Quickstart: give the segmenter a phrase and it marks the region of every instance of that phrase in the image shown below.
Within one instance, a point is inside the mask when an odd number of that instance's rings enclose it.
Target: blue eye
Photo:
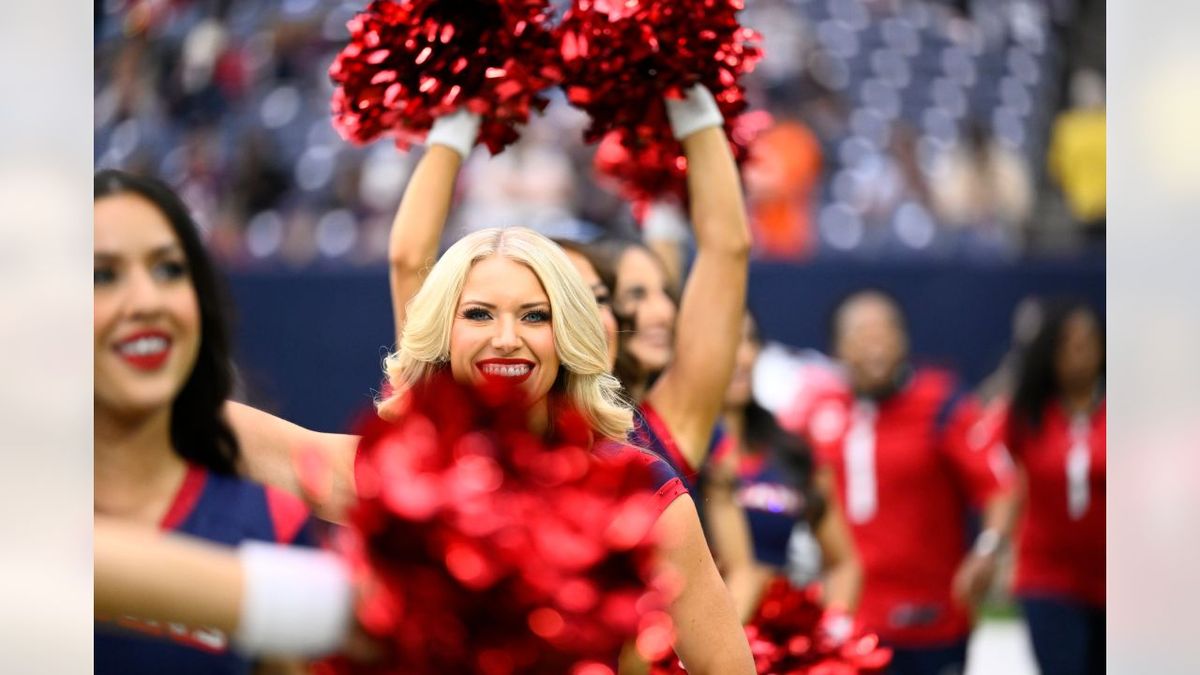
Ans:
[[[550,312],[543,310],[533,310],[524,315],[524,320],[531,323],[543,323],[550,320]]]
[[[465,319],[473,321],[485,321],[491,318],[490,313],[484,309],[476,307],[464,310],[461,315]]]
[[[96,267],[94,270],[94,286],[104,286],[113,283],[116,279],[116,273],[114,269],[110,267]]]

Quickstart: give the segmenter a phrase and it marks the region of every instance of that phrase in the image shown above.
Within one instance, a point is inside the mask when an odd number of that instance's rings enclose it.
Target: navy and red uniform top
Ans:
[[[805,518],[807,506],[805,498],[795,485],[796,477],[784,464],[783,458],[773,449],[761,449],[756,452],[742,452],[738,454],[736,466],[732,467],[736,479],[735,500],[746,512],[755,558],[760,564],[784,570],[788,562],[788,544],[796,523]],[[712,455],[712,461],[717,464],[726,463],[735,443],[731,437],[722,434]]]
[[[247,539],[315,547],[316,541],[308,510],[301,500],[289,493],[232,476],[220,475],[190,464],[185,477],[160,525],[161,530],[185,534],[232,547]],[[112,620],[97,620],[94,636],[94,672],[125,675],[150,674],[239,674],[252,672],[253,661],[231,650],[226,635],[218,630],[144,621],[131,617],[123,617]]]
[[[951,643],[966,638],[972,622],[967,609],[951,599],[952,578],[967,552],[969,511],[1012,484],[1011,462],[991,434],[980,431],[978,406],[972,398],[960,395],[954,376],[936,369],[919,369],[908,376],[895,393],[880,400],[856,399],[848,389],[826,391],[811,405],[803,419],[791,418],[789,430],[803,433],[811,442],[818,464],[833,468],[839,497],[864,569],[864,585],[857,619],[866,629],[897,646],[917,647]]]
[[[1106,603],[1106,560],[1105,555],[1106,503],[1106,403],[1102,400],[1091,413],[1072,416],[1056,401],[1046,407],[1040,428],[1009,436],[1009,449],[1014,459],[1024,470],[1027,480],[1027,496],[1016,539],[1016,566],[1013,590],[1019,595],[1064,597],[1102,608]]]
[[[672,434],[661,417],[649,402],[643,401],[634,411],[634,427],[630,434],[630,442],[637,447],[649,450],[666,462],[669,466],[682,481],[687,491],[695,494],[699,468],[691,465],[678,447]],[[719,437],[715,434],[713,444],[717,444]]]
[[[648,467],[649,483],[646,488],[656,495],[659,515],[679,496],[688,493],[688,490],[675,470],[666,462],[655,454],[642,448],[609,440],[601,440],[594,445],[593,452],[600,457],[619,458],[631,455],[644,466]]]

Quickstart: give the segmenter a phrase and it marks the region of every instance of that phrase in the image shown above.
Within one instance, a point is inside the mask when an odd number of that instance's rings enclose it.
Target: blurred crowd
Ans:
[[[759,258],[790,260],[846,255],[868,259],[961,257],[1001,260],[1040,254],[1079,255],[1102,249],[1105,229],[1104,2],[1088,0],[748,0],[741,20],[762,33],[766,57],[746,82],[752,108],[770,112],[775,124],[760,136],[744,174]],[[354,267],[382,263],[390,221],[415,158],[384,142],[358,148],[341,140],[330,125],[328,67],[346,39],[345,23],[366,4],[361,0],[97,0],[95,8],[95,165],[157,175],[176,187],[200,219],[213,252],[227,268]],[[524,224],[554,235],[586,239],[606,231],[631,231],[637,227],[627,204],[591,173],[592,148],[581,141],[586,118],[554,92],[548,112],[529,126],[518,143],[496,159],[477,151],[460,180],[461,204],[448,236],[489,225]]]

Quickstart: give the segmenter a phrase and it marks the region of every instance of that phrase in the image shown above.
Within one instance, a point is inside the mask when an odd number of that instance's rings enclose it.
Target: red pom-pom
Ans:
[[[517,138],[516,126],[528,122],[531,109],[542,110],[548,101],[537,94],[560,80],[556,41],[547,23],[550,12],[548,0],[481,0],[473,3],[460,0],[375,0],[347,24],[351,38],[330,67],[329,74],[336,87],[331,104],[334,126],[344,139],[363,144],[390,135],[402,150],[423,139],[436,117],[464,108],[483,116],[479,139],[495,154]]]
[[[735,14],[742,8],[742,0],[575,0],[557,29],[566,91],[569,101],[587,111],[592,118],[584,139],[593,143],[612,131],[622,129],[641,142],[653,141],[669,128],[663,96],[682,97],[685,90],[698,83],[710,89],[723,115],[729,120],[744,110],[746,103],[739,77],[752,69],[761,56],[758,33],[739,25]]]
[[[596,149],[593,164],[599,183],[630,202],[636,219],[642,223],[648,206],[654,201],[668,201],[687,208],[687,161],[681,145],[667,129],[656,129],[653,137],[637,137],[627,129],[617,129],[605,135]],[[765,111],[751,111],[726,120],[725,129],[732,153],[739,168],[750,158],[750,145],[759,134],[771,126],[773,117]]]
[[[880,647],[877,636],[870,634],[856,636],[839,645],[830,645],[820,634],[818,630],[824,610],[819,601],[819,591],[815,585],[800,589],[791,585],[786,578],[776,577],[768,586],[753,619],[744,627],[758,673],[762,675],[875,675],[884,671],[891,659],[891,649]],[[652,664],[651,675],[686,675],[674,657]]]
[[[647,535],[659,512],[646,467],[631,454],[592,452],[590,434],[580,415],[564,409],[554,414],[550,441],[527,430],[526,411],[509,389],[475,391],[440,375],[407,393],[402,415],[392,423],[374,419],[364,430],[355,470],[360,499],[338,544],[361,583],[362,594],[357,612],[360,625],[389,649],[384,663],[366,666],[338,658],[325,663],[327,673],[481,674],[536,673],[612,674],[621,645],[642,632],[659,629],[663,596],[651,579],[653,543]]]

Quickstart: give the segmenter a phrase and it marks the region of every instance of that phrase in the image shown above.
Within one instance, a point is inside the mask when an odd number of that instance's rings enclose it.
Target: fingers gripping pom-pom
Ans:
[[[598,146],[593,159],[593,165],[599,184],[619,195],[631,204],[635,218],[639,223],[644,222],[647,210],[654,201],[667,201],[682,206],[687,206],[687,161],[680,143],[673,137],[668,129],[657,129],[653,137],[638,137],[626,129],[615,130],[605,135]],[[732,118],[726,118],[725,129],[732,155],[740,168],[750,157],[750,146],[754,139],[773,124],[771,115],[764,111],[749,111]]]
[[[647,467],[631,456],[593,452],[584,418],[566,409],[554,413],[550,439],[528,432],[526,410],[511,390],[474,391],[441,376],[407,393],[403,415],[391,423],[373,419],[364,430],[355,472],[361,492],[340,545],[361,583],[358,623],[386,646],[389,655],[383,663],[365,667],[339,658],[325,664],[327,673],[430,673],[601,673],[613,663],[621,645],[638,637],[645,615],[660,613],[666,601],[651,575],[653,542],[648,535],[658,511]]]
[[[537,94],[560,80],[556,40],[547,24],[550,10],[547,0],[376,0],[347,24],[351,38],[330,67],[329,74],[336,87],[331,103],[334,127],[345,140],[364,144],[385,136],[392,137],[402,150],[422,141],[436,118],[463,108],[483,116],[479,139],[495,154],[518,137],[517,126],[528,122],[531,110],[542,110],[548,101]]]

